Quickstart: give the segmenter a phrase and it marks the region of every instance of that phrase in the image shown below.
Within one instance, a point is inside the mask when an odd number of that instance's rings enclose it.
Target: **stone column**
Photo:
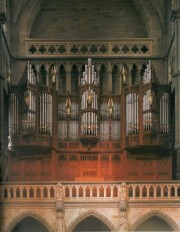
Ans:
[[[58,183],[60,184],[57,184],[56,189],[56,232],[66,232],[66,228],[64,220],[64,192],[62,184]]]
[[[127,187],[126,183],[121,183],[119,191],[119,211],[120,209],[119,220],[117,230],[117,231],[121,232],[125,232],[128,231],[128,227],[127,214],[127,206],[128,194]]]
[[[174,30],[175,38],[174,45],[175,57],[174,69],[175,89],[175,148],[177,152],[176,169],[176,179],[180,179],[180,48],[179,44],[180,38],[180,14],[179,1],[176,0],[172,2],[174,3],[173,7],[174,7],[172,11],[172,19],[174,26]]]

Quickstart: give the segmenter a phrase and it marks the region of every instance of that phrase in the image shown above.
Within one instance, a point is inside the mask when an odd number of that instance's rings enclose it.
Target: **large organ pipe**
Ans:
[[[128,106],[129,109],[128,112],[129,110],[128,115],[128,133],[132,132],[131,131],[131,93],[129,93],[128,98],[128,104],[129,108]]]
[[[127,95],[126,98],[126,136],[128,133],[128,122],[129,124],[128,119],[129,110],[128,97],[130,95]]]
[[[88,141],[91,143],[91,139],[93,139],[92,141],[98,141],[91,135],[96,135],[97,137],[97,108],[98,110],[97,101],[97,94],[98,96],[97,90],[95,87],[97,81],[95,77],[96,77],[94,70],[94,66],[91,63],[91,59],[88,59],[88,64],[85,65],[85,72],[83,73],[83,77],[81,81],[82,92],[81,99],[81,135],[86,136],[87,136],[85,140],[85,137],[82,137],[82,142]]]
[[[12,119],[11,117],[12,121],[12,131],[14,135],[15,133],[15,116],[14,118],[15,110],[15,95],[13,92],[12,97],[12,107],[11,105],[12,109]]]
[[[130,115],[129,119],[130,127],[130,134],[132,130],[132,93],[130,93]]]

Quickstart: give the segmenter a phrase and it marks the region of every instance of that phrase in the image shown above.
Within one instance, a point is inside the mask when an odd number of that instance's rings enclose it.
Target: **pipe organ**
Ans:
[[[120,141],[120,137],[121,119],[120,100],[115,99],[113,100],[110,96],[109,99],[104,102],[101,102],[100,107],[100,141],[106,141],[111,140],[116,141]]]
[[[138,134],[139,132],[139,119],[138,115],[139,113],[138,105],[139,103],[138,98],[138,94],[131,92],[126,95],[126,133],[127,135],[132,134]]]
[[[43,153],[47,152],[51,150],[52,142],[52,111],[53,104],[52,99],[52,92],[46,88],[42,90],[39,85],[38,79],[36,75],[36,71],[28,61],[23,76],[20,80],[18,85],[9,87],[10,93],[9,116],[9,149],[21,155],[31,154],[31,148],[34,153]],[[47,138],[44,138],[46,134]]]
[[[11,136],[15,135],[19,133],[19,107],[18,96],[17,92],[12,92],[9,97],[9,135]]]
[[[74,180],[71,178],[84,179],[83,175],[93,175],[99,180],[104,177],[107,180],[121,180],[120,171],[124,165],[128,174],[124,174],[124,178],[133,180],[130,173],[135,173],[132,169],[139,165],[134,164],[138,160],[143,160],[149,158],[155,160],[159,153],[170,154],[168,145],[171,134],[169,104],[170,106],[170,86],[165,84],[161,84],[157,78],[151,61],[146,63],[142,62],[138,64],[127,63],[123,62],[121,65],[108,64],[108,72],[104,71],[102,76],[102,69],[106,70],[105,63],[101,63],[95,62],[93,65],[90,58],[86,64],[80,62],[79,67],[74,64],[51,64],[27,63],[24,73],[18,84],[9,86],[9,149],[18,156],[28,159],[38,157],[49,159],[54,155],[57,162],[58,167],[54,173],[57,171],[53,180],[59,179],[64,180],[67,175],[71,175],[68,180]],[[69,88],[65,88],[71,81],[71,68],[76,71],[76,79],[73,76],[74,86],[78,84],[78,90],[76,93]],[[110,91],[117,85],[122,87],[115,91]],[[106,86],[114,80],[113,86]],[[91,171],[92,164],[95,171]],[[116,67],[116,72],[114,75],[114,67]],[[103,85],[104,91],[100,91]],[[101,85],[98,83],[101,78]],[[116,76],[113,80],[113,75]]]
[[[88,63],[85,67],[85,72],[83,73],[83,77],[81,80],[81,84],[80,88],[81,88],[80,92],[81,96],[81,125],[80,138],[83,143],[93,144],[97,142],[99,138],[98,125],[99,120],[98,117],[98,102],[99,92],[98,87],[99,81],[96,77],[96,73],[94,70],[94,65],[91,64],[91,59],[88,59]]]
[[[61,99],[58,104],[58,136],[59,140],[66,141],[77,141],[79,138],[79,126],[78,119],[79,107],[76,101],[74,101],[74,99],[71,100],[68,95],[68,98],[63,100]]]
[[[164,92],[160,97],[160,133],[163,134],[168,134],[169,132],[169,104],[170,100],[169,98],[169,94],[168,92]]]
[[[40,134],[50,134],[52,137],[52,95],[48,93],[41,93],[40,96]]]
[[[169,104],[170,86],[164,84],[160,84],[155,74],[155,73],[150,60],[149,63],[145,65],[143,70],[141,70],[142,77],[139,85],[128,85],[124,84],[123,94],[125,95],[126,109],[126,149],[130,152],[137,153],[155,149],[156,150],[160,149],[168,150],[168,143],[169,135],[168,137],[169,119]]]

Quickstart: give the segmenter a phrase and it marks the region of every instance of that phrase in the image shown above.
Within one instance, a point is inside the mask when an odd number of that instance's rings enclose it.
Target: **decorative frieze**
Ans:
[[[72,41],[74,42],[63,41],[31,40],[26,40],[26,55],[33,57],[41,57],[45,56],[53,57],[62,56],[60,57],[87,56],[95,57],[98,56],[106,56],[111,57],[127,56],[131,55],[136,56],[148,56],[152,55],[152,51],[153,39],[125,39],[127,40],[111,41],[106,41],[102,42],[98,41]]]

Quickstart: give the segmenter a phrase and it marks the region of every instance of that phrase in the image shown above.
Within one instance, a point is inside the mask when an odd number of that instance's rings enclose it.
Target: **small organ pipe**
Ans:
[[[29,83],[32,83],[32,71],[31,64],[29,64]]]

